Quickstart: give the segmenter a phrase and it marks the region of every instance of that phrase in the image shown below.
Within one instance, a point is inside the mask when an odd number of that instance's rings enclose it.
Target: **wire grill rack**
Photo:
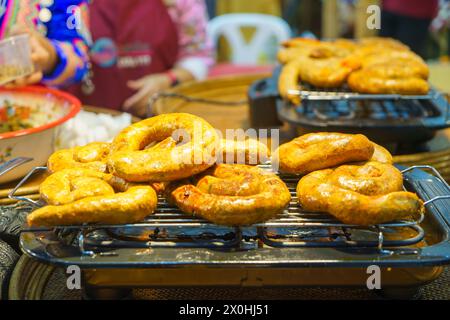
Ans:
[[[386,121],[393,120],[398,122],[404,120],[430,118],[439,116],[440,112],[430,100],[400,100],[396,101],[390,100],[337,100],[322,102],[317,102],[312,105],[309,101],[305,101],[301,106],[296,109],[297,112],[308,118],[316,118],[322,120],[345,119],[371,119],[379,121]]]
[[[369,94],[353,92],[347,85],[335,88],[320,88],[307,83],[301,83],[301,90],[292,89],[288,90],[288,94],[293,95],[299,95],[302,100],[427,100],[434,99],[440,94],[434,90],[430,90],[427,94],[419,95],[386,94]]]
[[[444,95],[433,89],[426,95],[375,94],[363,94],[351,92],[347,87],[332,89],[320,89],[307,84],[303,90],[290,90],[288,93],[301,96],[302,104],[296,107],[296,112],[303,117],[322,120],[333,120],[368,119],[385,122],[390,120],[401,121],[429,118],[443,117],[445,122],[449,122],[450,110],[449,103],[445,103]],[[446,105],[442,108],[438,104]]]
[[[168,203],[164,197],[159,197],[157,211],[140,223],[117,225],[84,225],[58,226],[50,228],[26,228],[21,232],[32,232],[36,233],[52,231],[58,240],[79,248],[80,255],[114,255],[115,248],[137,248],[166,247],[181,248],[185,247],[198,248],[247,249],[262,247],[325,247],[348,248],[373,248],[382,252],[389,252],[389,248],[413,246],[424,239],[425,233],[420,224],[424,218],[423,214],[417,221],[399,221],[366,227],[344,224],[328,214],[304,211],[298,203],[295,192],[299,177],[280,174],[281,179],[287,184],[292,196],[292,200],[286,209],[274,219],[244,228],[218,226],[200,218],[187,215]],[[37,167],[22,180],[10,194],[11,198],[28,202],[34,206],[42,206],[43,203],[15,195],[17,189],[31,177],[35,172],[45,170],[45,167]],[[438,179],[448,186],[445,181],[432,166],[415,166],[404,170],[403,173],[419,168],[431,170]],[[425,206],[439,199],[449,199],[450,195],[441,195],[426,201]],[[260,166],[269,171],[270,164]],[[412,247],[404,250],[416,250]]]

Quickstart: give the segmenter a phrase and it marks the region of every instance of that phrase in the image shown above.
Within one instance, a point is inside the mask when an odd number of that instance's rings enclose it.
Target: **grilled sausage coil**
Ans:
[[[341,221],[347,224],[369,226],[401,219],[417,218],[424,209],[422,201],[414,193],[402,191],[402,177],[400,172],[393,166],[376,162],[368,162],[361,165],[348,165],[339,167],[335,169],[326,169],[313,172],[303,177],[297,185],[297,194],[299,202],[304,210],[318,212],[328,212]]]
[[[299,80],[307,82],[315,86],[327,88],[341,86],[346,80],[348,76],[353,70],[350,64],[347,64],[345,59],[353,50],[353,46],[346,41],[325,42],[307,39],[294,39],[284,44],[286,48],[281,50],[278,54],[279,61],[285,64],[281,71],[278,84],[280,95],[296,105],[300,103],[300,99],[299,95],[290,93],[291,89],[300,89]]]
[[[374,144],[363,135],[358,134],[354,135],[350,134],[334,133],[311,133],[299,137],[287,143],[281,145],[275,155],[275,159],[279,162],[280,171],[295,174],[305,174],[313,171],[331,167],[348,162],[361,161],[365,161],[370,159],[374,152]]]
[[[87,223],[118,224],[139,222],[154,212],[157,202],[157,197],[154,189],[149,186],[135,185],[130,185],[114,176],[87,169],[65,169],[50,175],[41,185],[40,190],[41,198],[49,204],[32,212],[27,218],[27,223],[32,226],[77,225]]]
[[[429,85],[427,81],[429,74],[429,68],[423,60],[406,46],[395,40],[388,38],[379,38],[375,37],[362,39],[357,42],[340,39],[333,41],[322,41],[298,38],[290,40],[284,43],[284,48],[278,52],[278,59],[283,65],[278,81],[279,93],[285,99],[296,105],[300,103],[300,96],[295,93],[290,93],[291,90],[300,89],[299,81],[308,83],[319,88],[341,87],[346,81],[351,90],[361,93],[378,94],[403,94],[408,95],[428,93]]]
[[[153,117],[134,124],[123,130],[113,141],[110,156],[108,160],[108,166],[111,173],[128,181],[137,182],[158,181],[156,182],[171,181],[186,178],[199,173],[212,166],[215,161],[216,144],[218,144],[218,137],[213,127],[204,120],[194,115],[181,113],[165,114]]]
[[[221,163],[236,164],[241,164],[256,165],[268,161],[270,156],[270,152],[266,145],[259,141],[258,140],[249,138],[242,141],[237,141],[233,140],[223,139],[220,142],[220,147]]]
[[[162,115],[141,121],[123,130],[112,143],[93,143],[83,146],[56,152],[49,158],[48,167],[52,174],[40,185],[40,197],[47,205],[31,213],[27,218],[29,226],[77,225],[87,223],[120,224],[139,222],[154,212],[157,204],[157,194],[165,194],[169,201],[187,213],[199,216],[217,224],[231,226],[245,226],[265,221],[282,212],[291,200],[289,189],[279,177],[258,167],[245,165],[265,162],[270,153],[265,145],[255,140],[235,141],[219,140],[217,133],[206,121],[193,115],[178,113]],[[366,225],[410,217],[423,210],[422,202],[413,194],[402,191],[402,175],[392,164],[392,156],[386,149],[372,142],[362,135],[334,133],[315,133],[301,136],[279,147],[272,160],[280,163],[280,171],[296,174],[309,174],[300,180],[297,187],[297,194],[302,207],[307,210],[329,212],[346,223]],[[224,161],[243,162],[247,164],[220,164],[218,158]],[[326,169],[346,163],[359,162],[331,169]]]
[[[69,149],[60,150],[52,154],[49,158],[47,165],[49,172],[53,173],[64,169],[79,168],[90,169],[105,173],[107,170],[106,160],[110,151],[110,143],[94,142],[80,147],[76,147]]]
[[[388,164],[392,164],[393,162],[393,158],[390,152],[385,148],[377,144],[373,143],[374,147],[374,152],[370,160]]]
[[[390,39],[374,38],[364,40],[356,50],[346,58],[346,63],[358,67],[359,70],[352,73],[348,78],[348,85],[354,91],[363,93],[380,94],[388,94],[392,93],[409,95],[414,94],[424,94],[428,93],[429,87],[427,80],[429,75],[429,68],[420,56],[411,51],[405,46],[397,41]]]
[[[249,225],[267,220],[282,212],[291,199],[290,193],[284,182],[272,173],[264,172],[261,168],[242,165],[219,164],[195,179],[194,183],[185,183],[172,186],[167,195],[170,202],[174,203],[185,212],[201,217],[219,225],[236,226]]]

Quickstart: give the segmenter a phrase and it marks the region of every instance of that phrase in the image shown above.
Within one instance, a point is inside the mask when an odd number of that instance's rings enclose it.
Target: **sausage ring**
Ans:
[[[218,164],[196,179],[193,184],[175,185],[168,191],[168,199],[186,213],[197,215],[216,224],[231,226],[249,225],[265,221],[272,218],[282,212],[291,199],[290,193],[286,185],[274,173],[268,173],[257,167],[241,165]]]
[[[419,76],[412,73],[408,67],[403,64],[387,63],[389,64],[382,64],[374,65],[364,68],[353,73],[348,78],[348,84],[351,89],[356,92],[372,94],[386,94],[423,95],[428,93],[429,89],[429,85],[427,81]]]
[[[382,48],[376,45],[368,45],[356,50],[355,54],[347,59],[347,63],[361,66],[361,69],[351,74],[348,78],[348,85],[353,91],[372,94],[383,93],[388,94],[392,93],[405,94],[424,94],[428,93],[429,85],[427,81],[429,74],[429,69],[425,62],[417,55],[407,49],[396,49]]]
[[[318,212],[327,212],[346,224],[363,225],[374,225],[400,219],[415,218],[424,210],[422,201],[413,193],[402,191],[401,174],[392,166],[375,162],[369,162],[362,165],[353,165],[316,171],[304,176],[297,185],[297,194],[299,202],[304,210]]]
[[[278,60],[284,65],[280,73],[278,84],[279,93],[284,98],[296,105],[301,102],[299,94],[291,94],[290,90],[300,89],[299,81],[306,82],[314,86],[328,88],[341,86],[346,80],[348,76],[354,69],[351,65],[347,63],[346,57],[354,50],[355,44],[349,41],[341,40],[329,42],[315,40],[293,39],[284,43],[285,49],[278,51]]]
[[[390,152],[385,148],[375,143],[373,143],[374,147],[374,152],[370,161],[375,161],[388,164],[392,164],[393,162],[393,158]]]
[[[243,141],[239,141],[224,139],[220,140],[220,150],[218,156],[221,155],[222,159],[221,163],[236,164],[241,164],[256,165],[268,161],[270,157],[270,152],[266,145],[258,140],[249,138]]]
[[[218,138],[217,134],[213,127],[204,120],[194,115],[182,113],[175,113],[156,116],[134,124],[122,131],[115,139],[112,144],[111,155],[107,163],[111,173],[128,181],[138,182],[155,181],[159,182],[170,181],[186,178],[204,171],[215,163],[215,155]]]
[[[301,101],[299,94],[293,94],[289,92],[292,90],[300,90],[299,80],[300,76],[301,61],[296,59],[286,63],[283,67],[280,74],[278,82],[278,89],[281,97],[289,101],[295,105],[299,105]]]
[[[32,226],[76,225],[86,223],[121,224],[138,222],[154,212],[157,202],[157,197],[154,189],[149,186],[129,185],[122,180],[111,175],[87,169],[65,169],[52,174],[41,184],[40,189],[41,198],[49,204],[32,212],[27,218],[27,223]]]
[[[106,159],[110,151],[110,143],[94,142],[81,147],[76,147],[69,149],[60,150],[54,153],[49,157],[47,165],[49,171],[52,173],[65,169],[76,168],[82,168],[95,170],[101,172],[107,172]]]
[[[373,161],[362,164],[356,164],[344,165],[337,167],[329,177],[329,182],[341,188],[357,192],[361,194],[370,196],[375,195],[383,195],[388,193],[402,190],[403,186],[403,178],[401,172],[393,166],[389,164],[385,164]]]
[[[295,174],[305,174],[313,171],[331,167],[348,162],[362,161],[366,161],[370,159],[374,153],[374,144],[363,135],[359,134],[325,133],[311,133],[296,138],[290,142],[281,145],[274,156],[274,160],[278,160],[280,171]]]
[[[299,81],[304,81],[317,87],[328,88],[340,87],[346,81],[349,74],[353,71],[353,67],[347,66],[344,62],[344,58],[332,57],[319,58],[309,57],[300,57],[294,60],[289,61],[282,69],[279,78],[278,87],[280,96],[297,105],[301,102],[299,94],[289,92],[292,90],[300,90],[300,86]]]

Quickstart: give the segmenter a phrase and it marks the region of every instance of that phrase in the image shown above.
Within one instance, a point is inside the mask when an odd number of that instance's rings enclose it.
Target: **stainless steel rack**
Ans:
[[[403,144],[414,145],[431,139],[439,129],[450,127],[450,100],[443,94],[432,88],[427,96],[366,95],[344,92],[322,91],[318,92],[306,90],[306,94],[310,96],[302,100],[302,104],[294,105],[287,101],[279,99],[275,100],[276,108],[278,117],[281,121],[286,122],[303,133],[322,131],[354,133],[363,133],[372,140],[396,145]]]
[[[347,86],[336,88],[319,88],[306,83],[301,85],[303,89],[299,90],[293,89],[288,90],[288,95],[298,95],[303,100],[427,100],[434,99],[441,94],[434,90],[430,90],[427,94],[421,95],[384,94],[368,94],[352,92]]]
[[[444,102],[445,98],[443,94],[435,90],[430,90],[429,94],[423,95],[376,94],[363,94],[350,92],[343,89],[334,89],[322,90],[311,87],[304,90],[292,90],[288,93],[301,96],[302,104],[296,107],[296,112],[301,115],[308,118],[316,118],[322,120],[344,120],[367,119],[375,121],[384,121],[392,119],[396,121],[442,117],[444,122],[448,123],[450,115],[450,104]],[[445,105],[440,108],[435,104],[439,101],[439,105]]]
[[[184,214],[177,208],[168,204],[164,198],[160,196],[156,212],[140,223],[117,225],[81,225],[57,226],[50,228],[26,228],[21,231],[27,233],[53,232],[57,240],[78,248],[81,255],[101,255],[114,256],[118,248],[134,248],[138,249],[155,247],[178,248],[210,248],[234,250],[243,250],[261,248],[275,248],[288,247],[292,248],[319,247],[354,248],[373,248],[380,253],[389,254],[391,248],[403,247],[406,252],[414,251],[413,245],[418,243],[424,239],[425,233],[420,224],[424,218],[423,214],[417,221],[399,221],[367,227],[345,224],[335,219],[329,214],[303,211],[294,193],[299,176],[279,175],[287,185],[292,195],[292,200],[286,209],[274,219],[244,228],[217,226],[205,220]],[[37,171],[47,170],[45,167],[36,167],[11,192],[10,197],[14,199],[24,201],[35,207],[42,206],[42,202],[15,195],[16,191]],[[403,174],[416,168],[430,170],[439,180],[447,186],[450,194],[450,188],[434,167],[426,166],[415,166],[403,170]],[[438,200],[449,199],[450,195],[440,195],[424,201],[426,206]],[[270,164],[260,166],[269,171]]]

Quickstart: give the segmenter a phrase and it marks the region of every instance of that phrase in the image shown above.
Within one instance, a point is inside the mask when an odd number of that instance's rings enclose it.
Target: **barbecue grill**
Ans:
[[[399,221],[368,227],[344,224],[325,213],[306,212],[298,205],[294,190],[300,177],[291,175],[281,175],[292,194],[292,200],[286,210],[270,221],[243,228],[217,226],[199,218],[185,215],[160,196],[157,211],[143,222],[124,225],[100,225],[62,226],[50,228],[24,228],[21,235],[21,247],[26,254],[46,263],[62,266],[77,265],[84,270],[84,285],[92,291],[109,288],[197,286],[365,286],[368,275],[366,268],[371,265],[378,265],[382,271],[382,289],[387,290],[400,287],[410,293],[422,285],[437,278],[442,271],[442,266],[450,262],[450,187],[434,168],[427,166],[404,168],[405,189],[415,192],[424,200],[428,211],[416,221]],[[39,206],[43,203],[15,195],[17,189],[36,172],[47,168],[39,167],[30,172],[11,193],[12,198],[24,201],[33,206]],[[270,164],[261,167],[270,170]],[[418,169],[427,169],[429,173]]]
[[[372,140],[382,143],[413,143],[425,141],[431,139],[437,130],[450,127],[450,107],[445,95],[432,88],[427,95],[416,95],[406,96],[395,94],[360,94],[351,92],[346,86],[334,89],[323,89],[314,87],[306,83],[301,83],[302,90],[293,90],[289,93],[301,96],[302,103],[297,106],[280,98],[277,87],[280,68],[276,68],[271,78],[263,79],[255,82],[249,89],[250,108],[252,125],[257,127],[276,126],[278,122],[276,116],[282,121],[286,121],[298,129],[300,134],[320,131],[330,131],[365,134]]]

